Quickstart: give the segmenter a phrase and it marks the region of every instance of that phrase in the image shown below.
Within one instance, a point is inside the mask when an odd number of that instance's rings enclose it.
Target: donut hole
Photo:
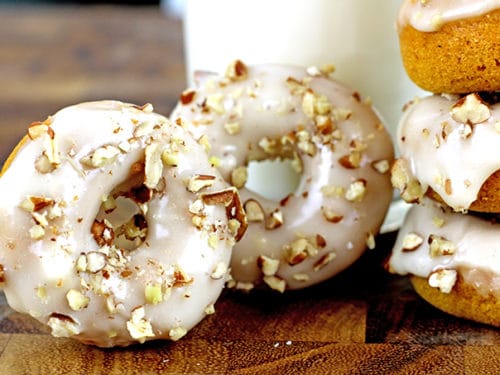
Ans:
[[[293,166],[293,160],[288,158],[279,158],[275,159],[269,159],[257,161],[249,161],[247,169],[247,180],[245,187],[249,190],[271,200],[279,201],[296,191],[300,183],[301,175]]]
[[[129,198],[119,196],[115,199],[116,205],[116,209],[105,217],[113,229],[114,235],[114,239],[113,243],[116,247],[131,251],[140,246],[144,241],[147,235],[148,228],[146,219],[136,202]]]
[[[104,198],[99,211],[94,222],[92,232],[99,245],[113,245],[121,249],[132,251],[138,248],[146,239],[148,232],[148,225],[145,214],[147,200],[148,202],[151,197],[152,192],[142,184],[143,175],[138,174],[127,181],[117,186]]]

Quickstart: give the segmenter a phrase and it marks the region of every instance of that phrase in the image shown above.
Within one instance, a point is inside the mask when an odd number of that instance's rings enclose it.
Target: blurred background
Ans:
[[[186,81],[180,13],[182,0],[155,1],[149,0],[108,1],[46,0],[0,0],[0,167],[12,148],[24,134],[26,128],[31,122],[44,119],[49,115],[66,106],[81,102],[108,99],[114,99],[139,104],[152,103],[158,112],[168,114],[178,100],[179,93],[185,89]]]
[[[132,0],[124,1],[120,0],[98,1],[91,1],[93,0],[86,1],[64,0],[0,0],[0,4],[78,4],[82,5],[91,4],[111,4],[134,5],[157,5],[161,2],[158,0],[157,1],[151,0]]]
[[[97,5],[110,6],[114,5],[121,6],[139,7],[152,6],[160,6],[163,10],[171,15],[181,17],[185,0],[109,0],[105,1],[99,0],[0,0],[0,6],[4,7],[27,6],[55,6],[59,5],[64,6],[88,6]]]
[[[165,11],[175,16],[181,16],[184,5],[184,0],[108,0],[106,1],[98,0],[25,0],[0,0],[0,6],[8,7],[17,6],[55,6],[59,5],[74,6],[111,5],[128,6],[133,7],[156,6],[160,6]]]

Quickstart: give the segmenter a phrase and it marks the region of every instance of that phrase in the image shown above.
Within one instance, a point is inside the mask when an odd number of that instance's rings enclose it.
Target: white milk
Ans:
[[[334,77],[355,89],[365,96],[369,96],[382,117],[389,131],[394,135],[404,104],[422,92],[409,80],[402,66],[396,29],[396,19],[401,0],[185,0],[185,49],[188,79],[192,85],[193,71],[200,70],[223,72],[230,61],[238,58],[247,63],[287,63],[306,66],[332,64],[337,68]]]

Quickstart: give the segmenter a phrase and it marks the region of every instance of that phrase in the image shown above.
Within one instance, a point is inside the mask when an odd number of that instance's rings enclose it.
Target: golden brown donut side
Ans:
[[[416,292],[426,301],[437,308],[449,314],[460,317],[495,326],[500,328],[500,316],[497,311],[500,311],[500,300],[492,295],[484,296],[480,294],[474,287],[464,282],[463,278],[459,275],[451,293],[441,293],[438,289],[431,287],[425,278],[414,276],[409,277]]]
[[[0,170],[0,178],[5,173],[10,166],[13,160],[19,151],[29,139],[28,136],[24,136],[18,143],[11,152],[8,156]]]
[[[486,213],[500,213],[500,170],[493,174],[485,181],[480,190],[477,198],[471,205],[469,209],[471,211]],[[426,196],[442,204],[446,205],[446,204],[439,194],[435,192],[432,188],[428,188],[426,192]]]
[[[482,186],[477,199],[471,206],[470,211],[486,212],[495,213],[500,213],[500,170],[491,175]]]
[[[495,91],[500,90],[500,35],[499,31],[500,19],[500,10],[496,10],[483,16],[455,21],[444,24],[437,32],[421,32],[409,25],[402,27],[399,32],[401,55],[406,70],[410,78],[419,86],[425,90],[436,93],[466,93],[478,91]]]
[[[500,265],[498,261],[500,253],[497,245],[500,240],[500,224],[494,216],[485,216],[467,215],[447,209],[428,199],[424,199],[420,204],[412,206],[408,212],[405,221],[400,229],[391,254],[385,266],[390,273],[410,276],[415,290],[419,295],[437,308],[450,314],[500,327]]]

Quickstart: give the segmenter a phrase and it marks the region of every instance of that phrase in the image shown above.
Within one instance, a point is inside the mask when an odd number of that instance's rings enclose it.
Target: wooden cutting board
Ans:
[[[305,290],[280,294],[273,292],[258,292],[247,294],[226,290],[216,305],[216,314],[208,317],[179,342],[153,342],[122,349],[102,349],[86,346],[70,339],[57,339],[50,336],[45,329],[31,318],[12,311],[2,298],[0,306],[0,374],[266,374],[500,374],[500,332],[494,328],[455,318],[440,312],[423,301],[414,293],[406,279],[386,274],[381,265],[395,234],[391,234],[379,237],[379,248],[369,252],[351,269],[323,284]]]

